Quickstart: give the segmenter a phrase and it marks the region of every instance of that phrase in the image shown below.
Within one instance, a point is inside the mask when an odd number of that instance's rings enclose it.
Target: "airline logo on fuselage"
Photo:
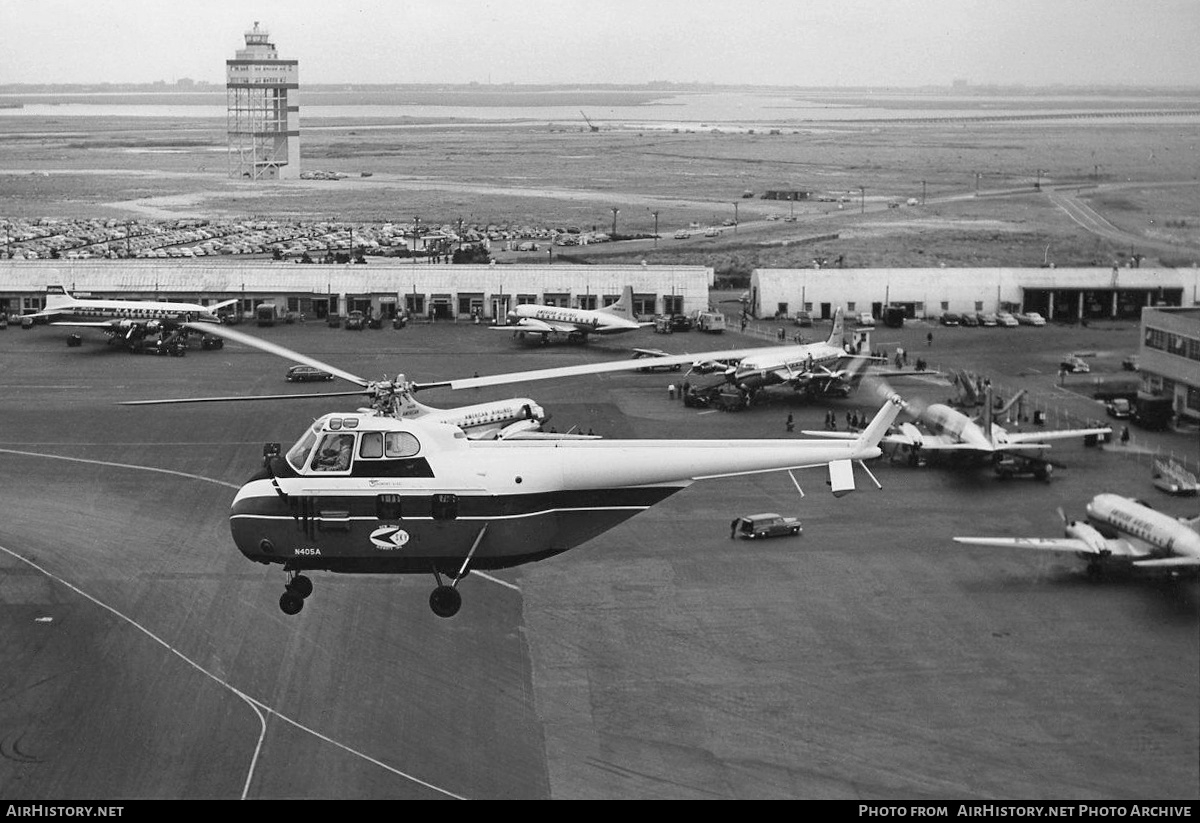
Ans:
[[[409,534],[398,526],[384,526],[374,530],[370,536],[371,543],[377,548],[384,550],[393,550],[401,548],[406,545],[410,538]]]

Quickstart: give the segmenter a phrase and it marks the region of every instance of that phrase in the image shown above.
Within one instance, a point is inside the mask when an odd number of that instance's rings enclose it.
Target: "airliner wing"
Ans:
[[[1021,537],[1011,538],[989,537],[953,537],[954,542],[966,544],[1005,547],[1012,547],[1064,552],[1096,554],[1101,554],[1085,541],[1077,538],[1027,538]]]
[[[1200,566],[1200,557],[1186,556],[1160,558],[1140,561],[1136,561],[1132,564],[1139,568],[1152,568],[1195,567]]]
[[[1130,558],[1143,557],[1148,553],[1127,540],[1120,538],[1112,538],[1104,540],[1105,546],[1103,550],[1097,548],[1088,542],[1078,538],[1024,538],[972,537],[953,537],[954,541],[966,544],[1037,549],[1042,550],[1081,553],[1099,556],[1107,555]]]
[[[92,322],[84,321],[52,321],[49,325],[59,327],[98,328],[111,328],[113,325],[112,321],[96,321]]]
[[[1093,435],[1111,434],[1112,429],[1108,427],[1045,431],[1041,432],[1007,432],[1005,436],[1008,445],[1021,445],[1026,447],[1046,441],[1062,440]]]
[[[492,326],[493,329],[530,331],[540,333],[554,333],[569,334],[581,331],[576,325],[572,324],[545,321],[533,318],[525,317],[515,324],[504,326]]]

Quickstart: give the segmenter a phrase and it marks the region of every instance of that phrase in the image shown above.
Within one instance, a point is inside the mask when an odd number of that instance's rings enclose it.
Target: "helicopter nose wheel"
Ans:
[[[279,604],[280,608],[285,614],[292,615],[299,613],[304,605],[304,600],[313,592],[313,585],[311,579],[302,574],[295,574],[286,584],[284,594],[280,596]]]
[[[460,609],[462,601],[461,594],[451,585],[439,585],[431,592],[429,600],[430,607],[437,616],[444,618],[454,617]]]

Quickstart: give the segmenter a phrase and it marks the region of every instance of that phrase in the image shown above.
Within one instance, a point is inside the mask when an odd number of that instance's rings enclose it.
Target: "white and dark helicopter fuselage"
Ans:
[[[311,570],[352,573],[432,573],[440,578],[430,605],[441,617],[456,613],[460,599],[455,586],[441,585],[441,573],[458,580],[471,569],[501,569],[550,557],[588,541],[701,479],[829,465],[831,489],[839,496],[853,489],[852,462],[879,456],[878,440],[899,411],[898,399],[887,403],[861,438],[855,441],[777,440],[473,440],[456,427],[420,419],[406,420],[374,413],[328,414],[317,420],[285,455],[268,455],[263,469],[239,490],[231,507],[231,531],[238,549],[251,561],[280,564],[294,576],[279,603],[286,613],[299,612],[312,584],[300,572]]]

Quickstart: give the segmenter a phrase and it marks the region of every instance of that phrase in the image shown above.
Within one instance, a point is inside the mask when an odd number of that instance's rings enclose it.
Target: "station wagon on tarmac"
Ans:
[[[741,517],[736,528],[737,534],[746,539],[761,539],[771,537],[787,535],[799,535],[802,531],[802,525],[798,518],[771,513],[762,513]]]

